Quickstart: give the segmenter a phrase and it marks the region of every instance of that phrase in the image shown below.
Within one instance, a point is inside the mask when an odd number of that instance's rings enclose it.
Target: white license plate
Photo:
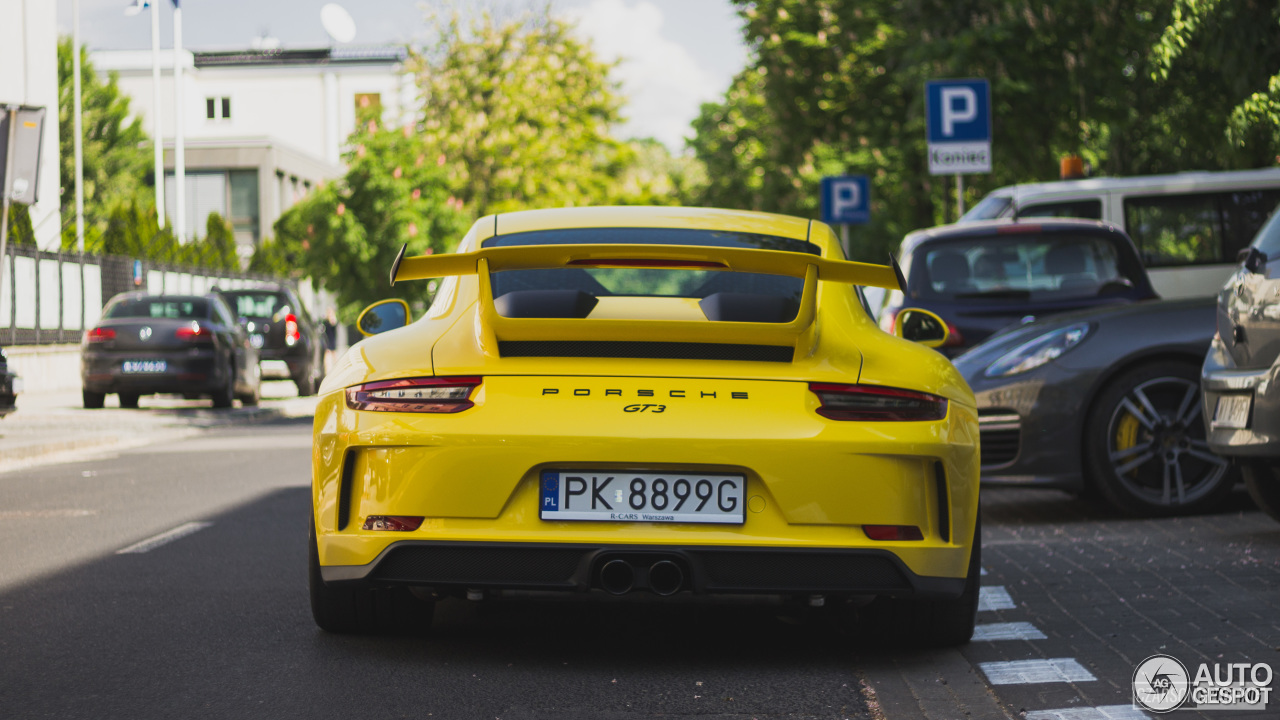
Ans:
[[[745,476],[729,474],[601,472],[597,471],[545,471],[541,474],[540,517],[544,520],[579,520],[617,522],[704,523],[740,524],[744,522]]]
[[[127,360],[122,362],[122,372],[126,374],[139,374],[162,373],[167,372],[167,361],[163,360]]]
[[[1243,429],[1247,427],[1251,407],[1252,395],[1224,395],[1219,398],[1215,410],[1212,426],[1218,428]]]

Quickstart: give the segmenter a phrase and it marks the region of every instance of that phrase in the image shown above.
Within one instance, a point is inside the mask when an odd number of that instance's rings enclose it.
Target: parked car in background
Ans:
[[[229,408],[238,397],[244,405],[257,405],[260,393],[260,374],[257,349],[251,345],[248,333],[238,322],[220,295],[152,295],[141,291],[118,294],[105,307],[98,325],[85,332],[81,347],[83,403],[86,408],[103,408],[106,394],[117,393],[122,408],[136,408],[142,395],[165,393],[212,397],[214,407]]]
[[[1276,387],[1280,362],[1280,211],[1276,212],[1256,236],[1238,268],[1217,296],[1216,334],[1203,362],[1202,375],[1206,426],[1210,447],[1216,452],[1234,458],[1241,467],[1250,493],[1263,510],[1280,521],[1280,387]]]
[[[7,357],[4,350],[0,347],[0,419],[16,411],[16,397],[21,391],[21,380],[16,374],[9,371]]]
[[[324,375],[323,359],[325,342],[322,328],[313,320],[292,288],[283,284],[265,283],[255,287],[220,291],[250,334],[250,341],[260,353],[263,378],[271,379],[291,379],[297,387],[300,396],[314,395]]]
[[[1280,200],[1280,168],[1222,172],[1189,172],[1164,175],[1085,179],[1006,186],[992,191],[960,219],[959,223],[1006,218],[1074,217],[1112,222],[1133,238],[1156,291],[1164,298],[1213,297],[1234,269],[1237,253],[1246,247]]]
[[[1133,303],[1062,314],[1017,326],[992,337],[953,361],[975,393],[979,415],[982,479],[987,484],[1036,486],[1098,495],[1123,512],[1146,516],[1182,514],[1209,511],[1230,492],[1238,477],[1227,460],[1212,453],[1201,420],[1199,366],[1214,334],[1214,300],[1204,298]]]
[[[1005,326],[1025,319],[1088,308],[1157,298],[1130,239],[1115,226],[1097,221],[1050,219],[1033,222],[997,221],[943,226],[910,233],[902,242],[899,258],[907,283],[905,291],[889,291],[879,319],[882,328],[891,332],[899,310],[908,305],[935,312],[948,323],[950,335],[942,351],[951,357],[978,343]]]

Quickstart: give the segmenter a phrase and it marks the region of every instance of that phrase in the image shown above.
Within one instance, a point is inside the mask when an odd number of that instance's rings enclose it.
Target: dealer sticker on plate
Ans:
[[[544,520],[581,520],[613,522],[710,523],[739,524],[744,523],[745,477],[739,474],[687,473],[646,473],[579,471],[545,471],[541,474],[540,517]]]
[[[1251,407],[1252,395],[1237,394],[1239,395],[1223,395],[1218,400],[1212,422],[1212,427],[1217,428],[1242,429],[1247,427]]]

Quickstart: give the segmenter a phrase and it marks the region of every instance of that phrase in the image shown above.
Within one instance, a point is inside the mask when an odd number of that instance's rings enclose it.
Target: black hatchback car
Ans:
[[[325,348],[323,331],[312,319],[295,291],[286,285],[265,283],[254,287],[220,291],[250,333],[250,341],[260,352],[263,377],[270,379],[292,379],[300,396],[314,395],[324,375],[323,361]]]
[[[16,398],[21,389],[21,381],[16,374],[9,371],[7,357],[4,350],[0,347],[0,419],[16,411]]]
[[[948,356],[956,355],[1010,324],[1058,313],[1156,298],[1134,244],[1124,232],[1108,223],[1068,219],[1038,219],[1032,222],[1005,221],[979,222],[942,226],[908,234],[901,244],[899,260],[907,281],[905,291],[890,291],[879,320],[886,331],[891,331],[899,310],[907,306],[932,310],[948,323],[951,337],[941,350]]]
[[[84,334],[81,347],[81,367],[84,407],[103,408],[106,394],[117,393],[122,408],[136,408],[141,395],[164,393],[212,397],[214,407],[229,408],[237,397],[246,405],[257,405],[260,393],[260,376],[257,350],[249,343],[249,337],[219,295],[152,295],[138,291],[116,295],[105,307],[99,323]]]

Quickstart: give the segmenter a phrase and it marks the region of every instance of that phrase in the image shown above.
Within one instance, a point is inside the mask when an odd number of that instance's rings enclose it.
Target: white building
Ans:
[[[0,105],[15,104],[46,108],[41,146],[39,180],[37,190],[38,202],[28,208],[40,249],[58,249],[61,233],[59,154],[57,44],[56,3],[45,0],[0,0]]]
[[[341,174],[342,146],[355,127],[358,106],[381,107],[383,122],[397,125],[407,121],[416,101],[412,77],[404,70],[405,50],[398,47],[279,49],[187,52],[183,55],[184,116],[186,175],[186,238],[204,236],[207,214],[215,211],[232,221],[241,254],[247,255],[271,230],[281,213],[318,184]],[[131,98],[131,108],[150,134],[154,101],[150,51],[102,51],[91,53],[93,64],[100,74],[117,73],[121,90]],[[172,49],[161,52],[161,133],[165,145],[167,217],[175,218],[173,165],[175,125]]]

